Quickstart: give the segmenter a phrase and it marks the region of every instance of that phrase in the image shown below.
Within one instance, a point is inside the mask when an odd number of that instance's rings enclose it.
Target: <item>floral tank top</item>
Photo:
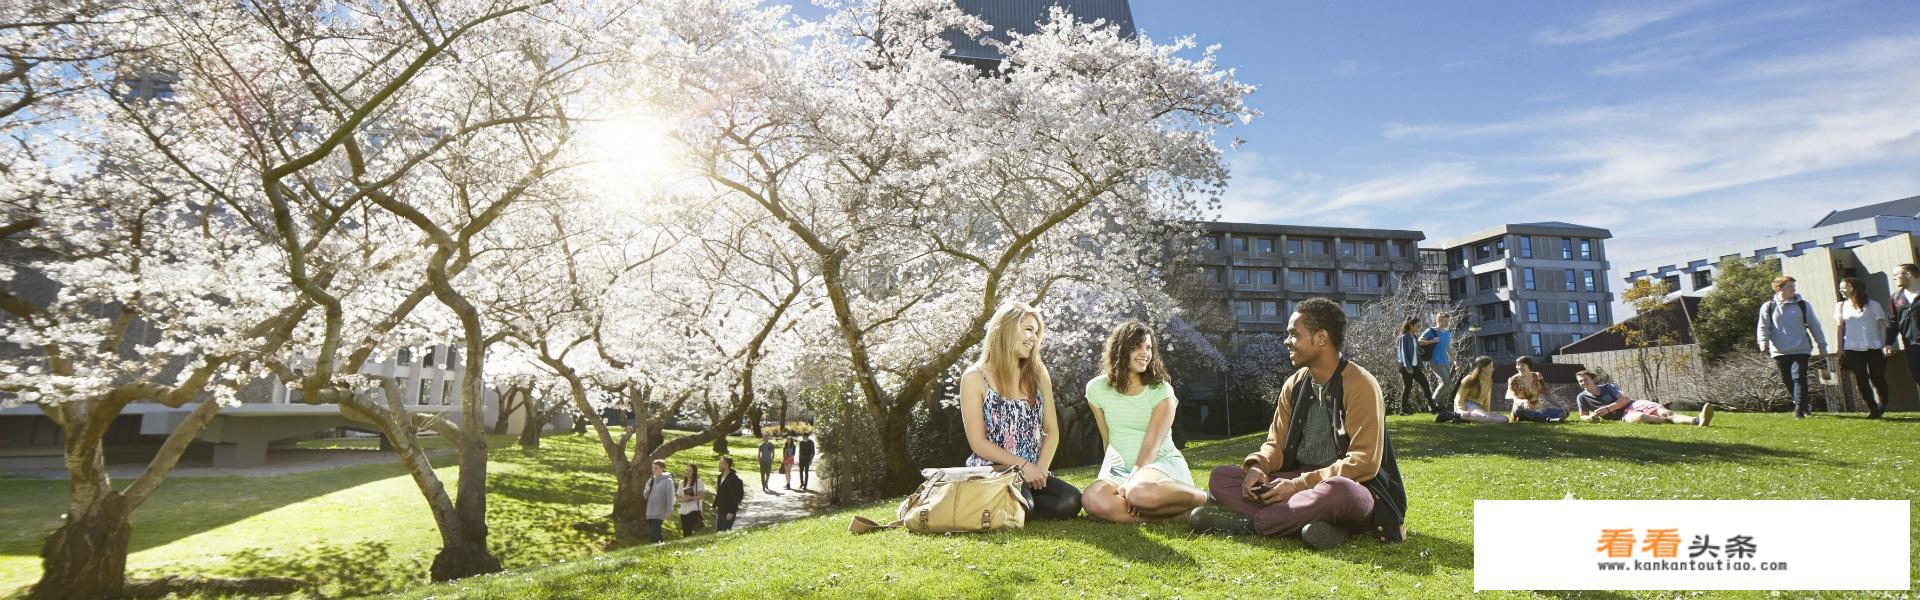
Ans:
[[[1044,402],[1005,398],[989,387],[982,408],[986,438],[1028,462],[1039,462]],[[993,462],[974,454],[966,459],[966,466],[992,466]]]

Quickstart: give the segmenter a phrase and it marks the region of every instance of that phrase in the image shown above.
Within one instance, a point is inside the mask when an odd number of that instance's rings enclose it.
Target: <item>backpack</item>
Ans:
[[[1383,438],[1381,463],[1374,477],[1360,484],[1371,493],[1375,502],[1372,517],[1374,527],[1373,535],[1397,542],[1403,540],[1402,527],[1408,507],[1403,480],[1398,469],[1390,438],[1383,420],[1381,424]],[[1326,387],[1326,396],[1339,400],[1332,403],[1332,422],[1336,436],[1336,449],[1341,454],[1347,453],[1351,441],[1345,426],[1345,405],[1342,384],[1342,375],[1351,361],[1343,358]],[[1307,411],[1295,410],[1292,414],[1293,420],[1285,445],[1283,471],[1298,471],[1297,449],[1303,433]],[[1311,386],[1295,385],[1294,406],[1305,400]]]
[[[883,525],[861,516],[854,516],[848,532],[856,534],[904,526],[908,531],[921,533],[980,532],[1021,529],[1032,501],[1020,490],[1025,484],[1017,467],[995,472],[992,467],[964,467],[944,469],[925,469],[921,472],[928,480],[904,500],[896,512],[896,521]]]

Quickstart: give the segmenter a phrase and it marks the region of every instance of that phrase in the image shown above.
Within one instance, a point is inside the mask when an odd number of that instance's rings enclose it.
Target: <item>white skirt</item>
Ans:
[[[1159,453],[1154,462],[1142,467],[1159,470],[1169,478],[1190,485],[1195,485],[1190,468],[1183,455],[1176,449],[1169,448]],[[1132,473],[1131,460],[1122,457],[1112,446],[1108,446],[1099,473],[1099,479],[1123,485]]]

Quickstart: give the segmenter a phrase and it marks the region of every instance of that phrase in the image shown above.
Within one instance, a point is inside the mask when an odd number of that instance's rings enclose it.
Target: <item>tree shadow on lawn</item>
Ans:
[[[1098,548],[1119,559],[1131,562],[1189,567],[1196,566],[1197,562],[1190,556],[1146,535],[1147,528],[1179,527],[1182,533],[1188,528],[1184,523],[1171,522],[1142,525],[1128,525],[1109,523],[1088,517],[1080,517],[1075,519],[1054,521],[1030,521],[1022,531],[1010,534],[1022,537],[1037,538],[1084,543]]]
[[[1464,424],[1422,424],[1398,427],[1392,433],[1395,454],[1401,460],[1467,455],[1503,455],[1529,459],[1578,459],[1642,463],[1649,461],[1672,463],[1720,463],[1797,462],[1837,465],[1838,461],[1808,452],[1750,444],[1700,440],[1675,440],[1628,433],[1624,435],[1606,435],[1591,429],[1618,427],[1652,427],[1685,428],[1689,425],[1567,424],[1486,425]]]
[[[132,516],[134,533],[129,548],[130,554],[165,545],[183,538],[219,528],[251,517],[346,489],[395,477],[405,477],[405,470],[396,461],[374,463],[266,477],[202,477],[169,479],[162,484],[151,502]],[[48,516],[57,515],[65,508],[68,481],[62,480],[34,480],[30,484],[47,486],[45,490],[23,489],[32,498],[25,500],[41,505]],[[31,543],[0,545],[0,555],[38,556],[44,536],[59,525],[50,519],[44,532],[31,537]],[[458,455],[440,452],[429,459],[436,468],[457,464]],[[14,479],[8,486],[19,486],[30,482]]]

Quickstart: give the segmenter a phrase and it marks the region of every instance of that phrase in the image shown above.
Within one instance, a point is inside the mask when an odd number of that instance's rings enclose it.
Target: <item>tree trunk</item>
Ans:
[[[487,456],[484,435],[469,435],[460,445],[460,463],[452,528],[458,534],[448,540],[434,560],[430,571],[433,581],[448,581],[502,570],[502,565],[487,547],[488,530],[485,520],[487,508],[485,493],[487,473]],[[475,415],[466,418],[470,424],[477,424],[479,417]]]
[[[886,468],[886,475],[881,491],[887,494],[902,494],[910,492],[920,483],[920,478],[911,465],[910,452],[907,440],[908,430],[911,421],[909,411],[888,410],[880,421],[880,442]]]
[[[761,438],[763,426],[763,410],[757,403],[749,409],[749,419],[752,425],[752,436]]]
[[[70,512],[64,524],[46,538],[41,554],[44,573],[26,597],[32,600],[110,598],[122,594],[127,584],[125,569],[132,529],[129,523],[124,501],[119,494],[110,492],[93,502],[93,509],[83,514]]]
[[[648,525],[646,517],[646,507],[645,487],[651,472],[650,464],[646,470],[632,469],[616,474],[618,481],[613,510],[614,529],[616,538],[629,542],[648,541]]]
[[[492,429],[492,434],[503,435],[509,433],[511,413],[518,408],[512,403],[517,391],[515,388],[510,387],[502,396],[499,404],[495,422]]]
[[[528,417],[519,436],[519,446],[527,450],[539,450],[543,428],[549,419],[546,415],[534,410],[530,402],[527,406]]]

